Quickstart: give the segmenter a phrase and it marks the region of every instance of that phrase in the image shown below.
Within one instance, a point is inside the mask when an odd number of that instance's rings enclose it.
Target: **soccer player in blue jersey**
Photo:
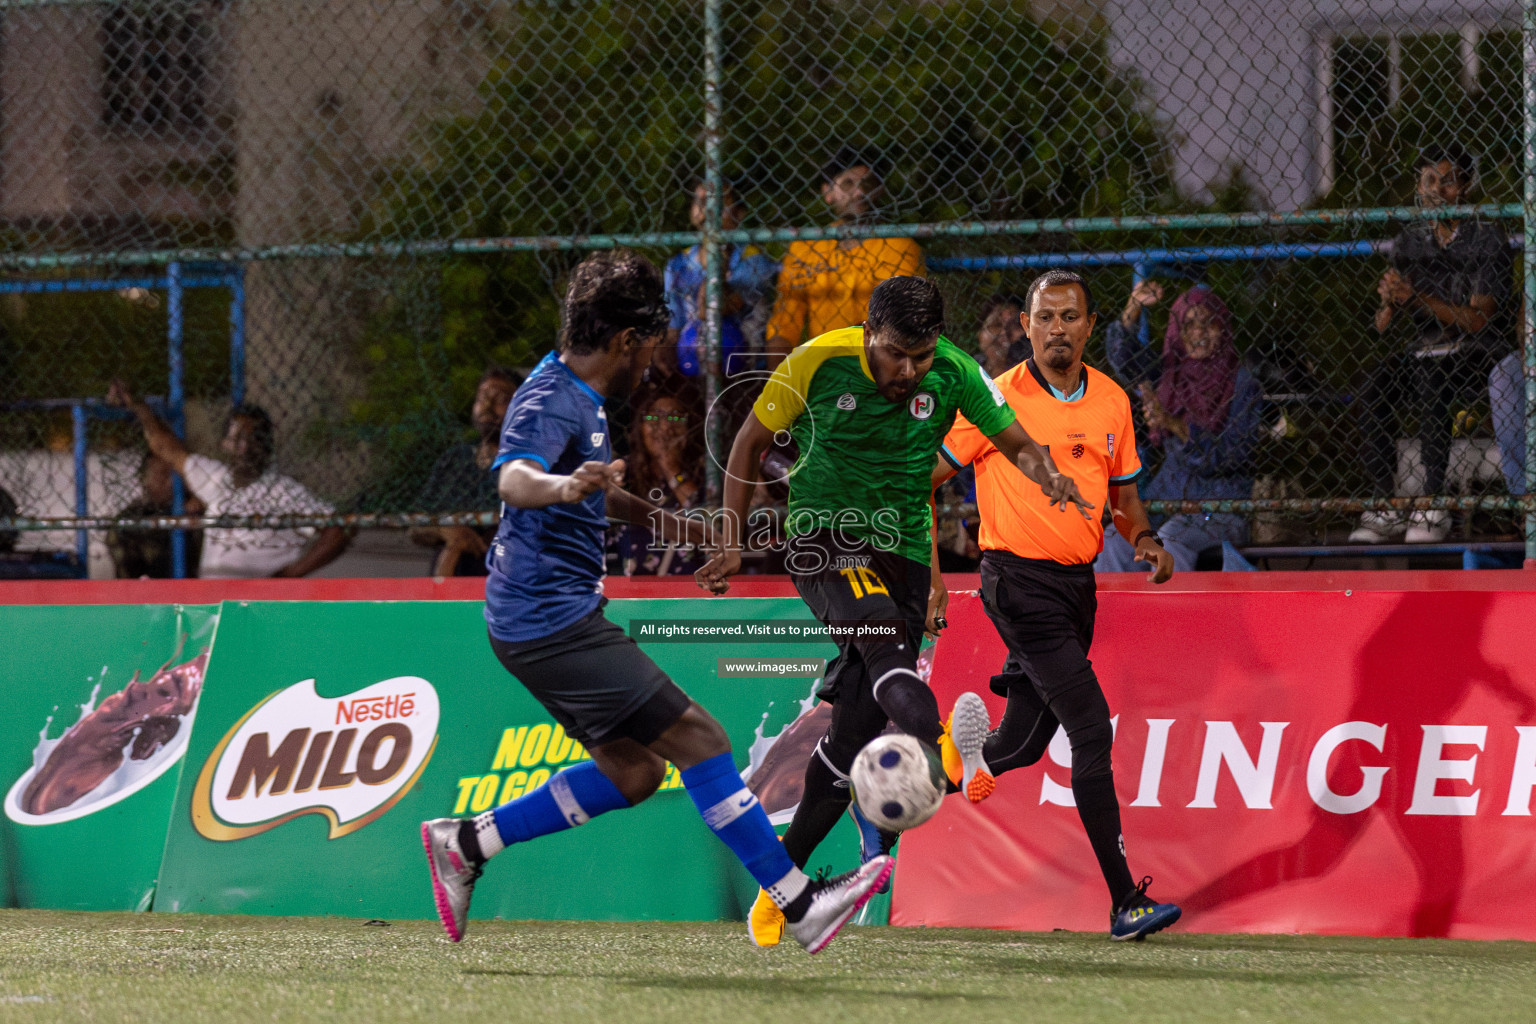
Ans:
[[[725,730],[602,613],[603,536],[608,516],[661,528],[671,538],[702,544],[710,540],[705,523],[672,515],[621,488],[624,462],[612,460],[603,399],[627,384],[633,355],[663,338],[669,320],[660,273],[644,258],[622,251],[589,258],[575,269],[566,293],[560,351],[546,356],[520,388],[505,417],[495,468],[503,507],[499,531],[489,553],[485,612],[492,649],[505,667],[593,758],[561,771],[536,790],[474,818],[429,820],[421,825],[439,917],[453,942],[463,939],[472,891],[486,861],[507,846],[577,826],[602,813],[636,805],[655,792],[672,762],[706,824],[722,839],[785,914],[788,931],[811,953],[819,952],[890,874],[893,861],[883,856],[835,879],[811,880],[791,862],[761,806],[737,772]]]

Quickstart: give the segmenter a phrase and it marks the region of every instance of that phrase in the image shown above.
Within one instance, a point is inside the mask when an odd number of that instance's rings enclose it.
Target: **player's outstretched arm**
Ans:
[[[1030,436],[1016,418],[1007,428],[989,438],[999,451],[1011,460],[1027,478],[1041,486],[1051,503],[1065,510],[1069,503],[1076,505],[1080,514],[1086,519],[1092,519],[1089,512],[1094,506],[1083,498],[1072,478],[1058,470],[1049,453]]]
[[[1149,579],[1156,584],[1166,583],[1171,577],[1174,569],[1173,556],[1163,547],[1151,527],[1149,518],[1139,496],[1139,492],[1135,483],[1110,488],[1110,505],[1116,531],[1132,542],[1136,552],[1136,560],[1150,563],[1154,567]]]
[[[559,503],[574,503],[582,501],[598,490],[621,486],[625,467],[623,459],[609,463],[586,461],[569,475],[551,474],[531,459],[514,459],[501,467],[498,479],[498,496],[509,506],[528,509],[542,508]]]
[[[773,435],[754,412],[748,415],[734,439],[728,460],[723,499],[723,508],[714,532],[715,551],[711,559],[694,574],[700,587],[721,595],[728,590],[728,578],[740,571],[741,555],[752,494],[760,476],[759,469],[762,455],[773,442]]]

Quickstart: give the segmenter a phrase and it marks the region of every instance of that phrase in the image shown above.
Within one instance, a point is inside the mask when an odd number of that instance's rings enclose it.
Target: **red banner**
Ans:
[[[1155,876],[1154,895],[1185,907],[1180,929],[1216,932],[1298,932],[1536,939],[1529,894],[1536,890],[1536,593],[1515,591],[1102,593],[1092,657],[1116,721],[1114,766],[1131,871]],[[951,798],[935,819],[903,839],[892,913],[893,924],[1087,930],[1107,930],[1109,898],[1071,799],[1068,747],[1060,732],[1041,764],[1002,776],[996,795],[978,807]],[[943,708],[967,688],[984,695],[996,721],[1004,705],[986,686],[1006,652],[976,596],[952,595],[948,630],[938,644],[932,681]]]

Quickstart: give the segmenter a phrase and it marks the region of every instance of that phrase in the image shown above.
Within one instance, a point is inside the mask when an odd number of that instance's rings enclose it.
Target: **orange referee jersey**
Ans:
[[[1029,359],[994,379],[1022,425],[1037,442],[1048,448],[1058,469],[1072,477],[1084,498],[1095,506],[1087,520],[1072,505],[1065,511],[1051,506],[1039,486],[1025,477],[977,428],[958,416],[939,453],[957,470],[974,462],[978,505],[981,518],[979,545],[984,550],[1005,550],[1021,557],[1071,564],[1091,563],[1103,546],[1102,514],[1110,487],[1128,483],[1141,471],[1132,428],[1131,405],[1125,392],[1107,375],[1084,365],[1078,392],[1067,397],[1052,387]]]

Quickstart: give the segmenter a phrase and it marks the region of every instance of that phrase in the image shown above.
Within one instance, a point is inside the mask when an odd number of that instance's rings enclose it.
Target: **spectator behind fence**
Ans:
[[[1145,350],[1124,316],[1109,326],[1106,342],[1110,362],[1122,379],[1136,379],[1147,429],[1147,448],[1163,448],[1163,463],[1140,495],[1150,500],[1249,499],[1253,484],[1251,457],[1259,426],[1261,389],[1234,346],[1231,312],[1209,287],[1201,285],[1182,293],[1172,304],[1160,368],[1144,359]],[[1248,526],[1241,516],[1225,513],[1175,514],[1160,523],[1158,538],[1174,558],[1176,571],[1193,571],[1200,552],[1228,541],[1238,545],[1246,540]],[[1136,571],[1135,551],[1125,539],[1110,531],[1095,566],[1098,571]],[[1143,290],[1137,307],[1154,304],[1162,295],[1160,288]]]
[[[721,367],[731,374],[747,368],[731,357],[742,351],[761,352],[771,291],[779,265],[755,246],[723,245],[721,257],[725,273],[721,298]],[[691,378],[698,375],[704,365],[704,352],[699,333],[705,310],[705,273],[703,245],[696,245],[670,258],[665,267],[666,298],[670,313],[668,342],[657,354],[657,360],[666,371],[674,369]],[[733,186],[725,184],[722,196],[722,227],[729,231],[741,226],[746,207]],[[702,229],[706,215],[706,187],[701,181],[694,188],[689,220],[695,229]]]
[[[1524,351],[1527,340],[1525,309],[1522,303],[1517,321],[1517,349],[1499,361],[1489,373],[1489,394],[1494,435],[1500,451],[1500,467],[1510,495],[1519,496],[1525,494],[1525,441],[1527,405],[1525,398]]]
[[[298,482],[270,469],[275,437],[271,419],[261,407],[244,403],[231,410],[221,447],[229,462],[189,453],[184,443],[145,403],[135,398],[121,381],[114,381],[107,396],[108,404],[129,409],[139,421],[151,451],[181,473],[190,491],[204,503],[206,516],[239,515],[330,515],[334,510]],[[338,526],[315,528],[206,528],[200,570],[204,578],[296,577],[310,574],[337,558],[347,546],[349,533]]]
[[[916,242],[908,238],[865,238],[790,242],[777,283],[778,296],[767,329],[767,348],[772,364],[807,339],[864,322],[871,293],[879,282],[897,276],[922,276],[924,255]],[[885,191],[886,170],[880,156],[844,146],[822,169],[821,195],[835,215],[834,227],[875,223]]]
[[[437,460],[416,499],[416,510],[425,513],[494,512],[500,508],[496,476],[490,469],[497,452],[501,428],[509,405],[523,378],[513,370],[493,366],[485,371],[477,385],[470,415],[479,440],[450,446]],[[485,555],[498,527],[494,525],[484,527],[452,526],[412,527],[409,537],[416,543],[435,548],[430,570],[432,576],[486,576]]]
[[[644,387],[633,396],[635,432],[627,462],[625,488],[670,512],[699,506],[704,497],[704,458],[702,401],[692,382],[673,380]],[[701,551],[684,549],[676,543],[656,544],[648,527],[633,523],[620,529],[618,550],[624,575],[691,575],[706,559]]]
[[[1030,355],[1029,342],[1023,324],[1024,301],[1015,295],[994,294],[988,298],[981,311],[981,322],[977,333],[978,359],[987,375],[994,378],[1019,364]]]
[[[1416,421],[1424,472],[1422,493],[1433,495],[1443,492],[1456,403],[1479,390],[1504,343],[1499,315],[1510,289],[1512,260],[1505,232],[1496,225],[1479,221],[1433,220],[1410,223],[1393,242],[1392,265],[1376,286],[1381,301],[1373,323],[1384,334],[1396,320],[1407,319],[1412,332],[1404,349],[1381,362],[1365,375],[1357,397],[1362,423],[1362,459],[1376,498],[1395,494],[1397,417],[1401,412]],[[1426,210],[1466,203],[1475,177],[1472,159],[1455,145],[1424,151],[1417,165],[1417,197]],[[1398,512],[1365,512],[1349,540],[1374,544],[1400,534],[1409,542],[1442,541],[1451,529],[1449,510],[1424,510],[1405,515]]]
[[[117,578],[124,579],[152,578],[171,578],[173,574],[173,530],[152,528],[120,527],[108,531],[107,543],[115,565]],[[138,499],[119,510],[117,515],[122,518],[173,515],[174,472],[170,463],[150,451],[145,453],[139,472],[141,494]],[[198,577],[203,540],[203,530],[183,530],[185,538],[185,573],[187,577]],[[201,515],[206,510],[203,502],[195,495],[186,495],[184,514]]]

